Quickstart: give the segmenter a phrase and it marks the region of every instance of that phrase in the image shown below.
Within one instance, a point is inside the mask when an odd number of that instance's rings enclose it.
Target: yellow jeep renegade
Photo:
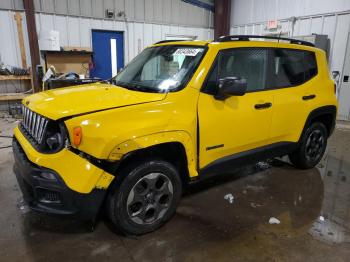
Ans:
[[[14,131],[13,149],[15,158],[14,170],[25,199],[33,210],[55,214],[77,215],[83,219],[94,219],[101,206],[105,207],[110,219],[117,229],[128,234],[141,234],[155,230],[171,218],[175,212],[184,186],[189,182],[216,174],[228,173],[235,167],[269,158],[287,155],[296,167],[304,169],[314,167],[324,154],[328,138],[334,129],[337,106],[333,83],[328,70],[325,52],[304,41],[278,38],[278,42],[262,36],[226,36],[212,42],[196,41],[162,41],[147,48],[127,65],[117,76],[107,81],[91,84],[51,90],[32,95],[23,100],[23,120]]]

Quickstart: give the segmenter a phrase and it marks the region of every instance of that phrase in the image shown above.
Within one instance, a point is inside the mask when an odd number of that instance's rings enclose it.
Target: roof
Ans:
[[[160,45],[158,46],[165,45],[189,45],[200,46],[204,46],[208,45],[211,41],[206,41],[194,40],[190,41],[176,40],[164,40],[162,41],[157,42],[153,45]]]
[[[205,46],[211,43],[216,43],[216,44],[220,43],[239,42],[248,41],[251,43],[261,42],[279,44],[283,45],[288,44],[297,45],[305,47],[314,47],[313,43],[298,39],[289,38],[274,36],[247,35],[230,35],[226,36],[223,36],[213,41],[203,41],[195,40],[191,41],[173,40],[167,40],[159,41],[153,45],[186,45]]]

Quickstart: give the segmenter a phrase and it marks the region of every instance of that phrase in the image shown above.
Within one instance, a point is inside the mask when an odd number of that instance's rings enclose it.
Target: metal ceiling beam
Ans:
[[[36,73],[36,69],[37,65],[40,65],[40,55],[39,51],[38,38],[36,28],[35,17],[34,4],[33,0],[23,0],[26,18],[27,29],[29,41],[30,52],[32,69],[33,77],[33,86],[34,92],[36,92],[40,91],[40,88],[37,75]]]
[[[230,33],[230,24],[231,4],[231,0],[215,0],[214,5],[215,3],[214,22],[214,33],[215,39],[219,38],[221,36],[229,35]]]

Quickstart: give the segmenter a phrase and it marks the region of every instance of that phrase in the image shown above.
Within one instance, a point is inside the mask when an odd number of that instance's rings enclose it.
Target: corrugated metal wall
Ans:
[[[280,32],[284,35],[293,36],[302,36],[314,34],[324,34],[329,36],[331,46],[330,49],[329,66],[331,71],[340,71],[340,80],[346,72],[343,72],[347,45],[348,37],[350,30],[350,0],[306,0],[243,0],[232,0],[231,21],[231,34],[252,34],[263,35],[272,33],[266,27],[268,20],[278,20],[280,27],[276,33]],[[342,88],[342,84],[338,88],[339,96],[343,96]],[[343,103],[350,104],[350,101],[342,99]],[[296,18],[295,23],[291,21]]]
[[[53,30],[58,30],[60,33],[60,42],[61,46],[70,46],[91,47],[91,29],[97,29],[125,31],[125,42],[126,46],[125,57],[126,62],[133,58],[138,52],[146,46],[157,41],[164,39],[166,35],[173,35],[194,36],[198,39],[208,39],[213,38],[212,20],[212,13],[204,9],[193,6],[179,0],[105,0],[101,1],[97,0],[35,0],[37,31],[40,37],[40,29]],[[19,10],[23,9],[23,0],[0,0],[0,32],[2,36],[9,36],[5,40],[0,42],[0,61],[10,65],[20,66],[20,57],[16,25],[13,18],[14,10]],[[104,19],[104,9],[110,9],[126,12],[126,21],[124,17],[113,19]],[[28,64],[30,64],[25,18],[23,20],[23,26],[25,34],[25,43],[26,47]]]
[[[289,35],[290,36],[301,36],[314,34],[326,34],[330,38],[331,44],[329,63],[331,70],[336,70],[341,72],[343,68],[348,33],[350,29],[350,11],[346,12],[301,17],[298,17],[293,28],[292,23],[289,19],[278,20],[281,27],[278,31]],[[267,20],[265,22],[253,23],[242,25],[236,25],[231,27],[231,34],[254,34],[261,35],[270,34],[271,32],[266,29]]]
[[[285,0],[232,0],[231,19],[231,34],[260,34],[262,35],[271,33],[266,28],[267,21],[277,19],[281,27],[278,31],[286,33],[290,36],[300,36],[314,34],[327,34],[331,41],[330,59],[329,63],[332,70],[342,71],[343,66],[348,33],[350,29],[350,0],[344,0]],[[297,17],[294,27],[291,21],[290,17]]]
[[[213,38],[213,30],[208,28],[193,27],[189,26],[170,25],[153,23],[127,22],[88,18],[45,14],[38,13],[36,16],[37,29],[39,36],[42,29],[49,30],[58,30],[60,33],[60,42],[61,46],[68,46],[91,47],[91,29],[100,29],[107,30],[124,31],[125,45],[125,61],[129,61],[141,51],[145,47],[163,39],[168,35],[173,35],[194,36],[198,39],[209,39]]]
[[[213,39],[212,13],[200,8],[190,5],[179,0],[106,0],[102,1],[96,0],[36,0],[36,25],[39,36],[42,29],[49,30],[58,30],[60,34],[60,46],[91,47],[91,29],[124,31],[125,57],[126,63],[139,53],[143,48],[153,43],[165,39],[166,35],[193,36],[199,39]],[[23,10],[23,0],[0,0],[0,62],[9,65],[21,67],[21,62],[16,23],[14,19],[14,10]],[[24,82],[5,81],[0,83],[0,92],[10,93],[23,91],[28,88],[28,84]],[[117,11],[125,11],[127,20],[123,17],[119,19],[104,19],[104,9],[113,9]],[[21,11],[27,60],[27,64],[30,65],[29,48],[25,14]],[[7,103],[0,103],[0,109],[7,109]]]
[[[23,0],[1,0],[0,3],[0,9],[10,9],[23,10],[24,6],[23,8]]]
[[[7,10],[0,10],[0,35],[1,39],[0,44],[0,63],[7,65],[13,66],[22,67],[21,62],[21,56],[19,47],[17,27],[14,17],[15,12]],[[17,81],[0,81],[0,93],[22,92],[26,90],[30,87],[28,81]],[[26,56],[28,63],[30,63],[30,58],[28,41],[28,37],[26,27],[26,21],[25,17],[23,13],[21,13],[22,17],[22,23],[25,42]]]
[[[197,7],[179,0],[34,0],[35,8],[36,12],[85,17],[96,18],[100,19],[105,18],[105,11],[108,9],[117,12],[125,12],[127,20],[130,21],[170,24],[205,27],[213,27],[212,20],[212,13],[202,8]],[[23,0],[0,0],[0,9],[23,9]],[[116,16],[115,20],[123,20],[125,16]]]
[[[350,10],[350,0],[232,0],[231,7],[231,26],[237,25],[255,23],[263,22],[268,20],[279,19],[279,20],[289,18],[292,16],[308,16],[326,13],[335,13]]]
[[[21,56],[19,51],[19,47],[17,27],[14,17],[15,12],[8,10],[0,10],[0,35],[1,39],[0,44],[0,62],[11,65],[16,66],[21,66]],[[26,52],[27,61],[30,61],[29,47],[27,39],[28,39],[26,20],[23,12],[21,12],[22,18],[22,24],[25,42]]]

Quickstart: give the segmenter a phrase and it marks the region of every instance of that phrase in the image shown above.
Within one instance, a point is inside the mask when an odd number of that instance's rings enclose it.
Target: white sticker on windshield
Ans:
[[[173,55],[180,55],[191,56],[195,56],[204,49],[196,48],[180,48],[182,49],[177,49]]]

